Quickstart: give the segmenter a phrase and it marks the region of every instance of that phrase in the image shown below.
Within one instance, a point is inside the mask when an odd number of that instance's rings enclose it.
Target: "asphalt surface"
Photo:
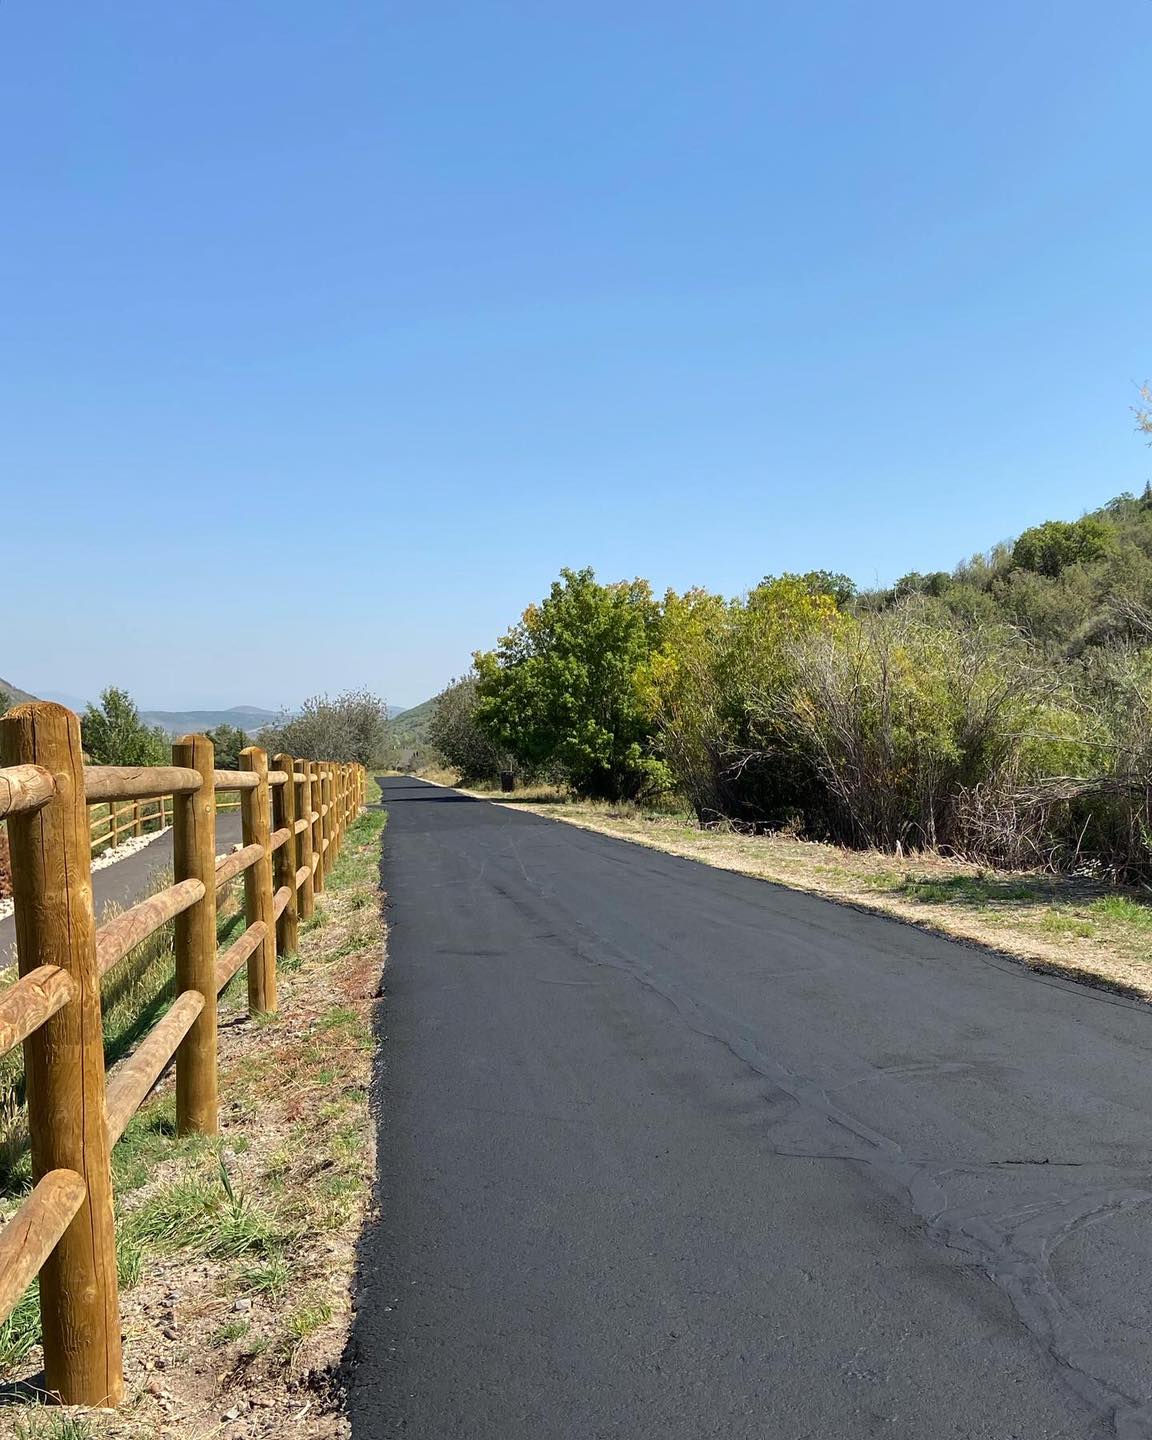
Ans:
[[[172,832],[169,830],[144,848],[93,873],[93,899],[98,923],[110,908],[120,911],[152,893],[158,886],[160,876],[172,867]],[[229,850],[241,840],[241,820],[238,812],[221,812],[217,818],[216,842],[218,854]],[[0,970],[15,962],[16,952],[14,918],[8,915],[0,920]]]
[[[350,1381],[354,1440],[539,1440],[857,1437],[1123,1437],[1152,1437],[1152,1009],[1028,971],[996,956],[820,900],[406,779],[383,781],[389,817],[383,859],[391,931],[381,1035],[379,1216],[364,1237]]]

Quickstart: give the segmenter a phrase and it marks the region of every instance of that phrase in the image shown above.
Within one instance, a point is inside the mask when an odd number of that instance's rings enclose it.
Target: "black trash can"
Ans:
[[[513,772],[503,771],[500,776],[501,791],[504,793],[511,793],[514,789],[515,778]]]

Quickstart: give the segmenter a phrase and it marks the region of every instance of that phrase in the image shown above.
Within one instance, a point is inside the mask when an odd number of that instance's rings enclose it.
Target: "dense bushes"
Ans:
[[[1016,567],[1055,579],[1071,565],[1096,560],[1108,552],[1114,529],[1096,517],[1085,517],[1075,522],[1049,521],[1023,532],[1013,546],[1012,559]]]
[[[703,820],[789,828],[802,835],[894,849],[940,846],[997,863],[1096,867],[1124,878],[1152,878],[1152,488],[1139,498],[1126,494],[1080,522],[1049,522],[948,572],[910,573],[889,590],[857,595],[847,578],[824,571],[770,578],[736,601],[699,590],[654,599],[644,581],[600,585],[591,571],[567,572],[491,653],[476,656],[476,675],[444,692],[436,721],[442,751],[469,773],[521,765],[557,765],[579,794],[617,800],[673,787]]]
[[[428,731],[429,740],[446,762],[460,773],[461,780],[466,783],[494,781],[505,771],[523,770],[510,751],[499,747],[477,721],[478,681],[475,672],[455,681],[437,696]]]
[[[326,695],[307,699],[298,714],[283,714],[277,723],[261,730],[256,740],[269,754],[284,753],[305,759],[374,765],[385,756],[388,746],[386,705],[381,698],[365,690],[348,690],[332,700]]]

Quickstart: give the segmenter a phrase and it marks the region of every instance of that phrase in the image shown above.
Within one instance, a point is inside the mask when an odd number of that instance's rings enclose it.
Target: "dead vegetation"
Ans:
[[[220,1042],[221,1135],[176,1138],[170,1078],[142,1109],[113,1152],[128,1401],[116,1414],[38,1406],[37,1314],[34,1289],[0,1331],[0,1372],[6,1377],[0,1434],[22,1440],[125,1440],[129,1437],[335,1437],[348,1433],[341,1403],[341,1360],[351,1315],[350,1285],[356,1244],[375,1169],[369,1109],[373,1006],[379,988],[383,934],[378,875],[381,811],[368,811],[348,829],[345,846],[312,920],[302,925],[299,955],[281,962],[280,1010],[274,1017],[247,1017],[242,973],[222,998]],[[9,1115],[6,1209],[15,1204],[25,1176],[16,1158],[18,1116]],[[170,964],[170,952],[161,952],[150,965]]]

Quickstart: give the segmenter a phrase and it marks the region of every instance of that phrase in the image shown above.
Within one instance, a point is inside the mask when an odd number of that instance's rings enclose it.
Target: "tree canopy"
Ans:
[[[663,778],[662,768],[649,747],[653,724],[636,685],[638,673],[659,638],[660,611],[646,581],[598,584],[592,569],[563,570],[543,602],[530,606],[493,651],[476,655],[478,719],[494,742],[529,766],[560,765],[579,794],[614,800],[632,797]]]
[[[88,704],[81,718],[82,742],[86,752],[96,764],[127,766],[143,766],[162,765],[169,762],[171,751],[169,738],[161,728],[146,725],[141,718],[137,707],[126,690],[109,686],[101,694],[99,706]]]
[[[331,699],[326,695],[310,697],[296,714],[285,712],[277,723],[260,730],[257,742],[271,754],[286,753],[303,759],[358,763],[369,767],[383,759],[387,749],[387,708],[383,699],[366,690],[348,690]]]

